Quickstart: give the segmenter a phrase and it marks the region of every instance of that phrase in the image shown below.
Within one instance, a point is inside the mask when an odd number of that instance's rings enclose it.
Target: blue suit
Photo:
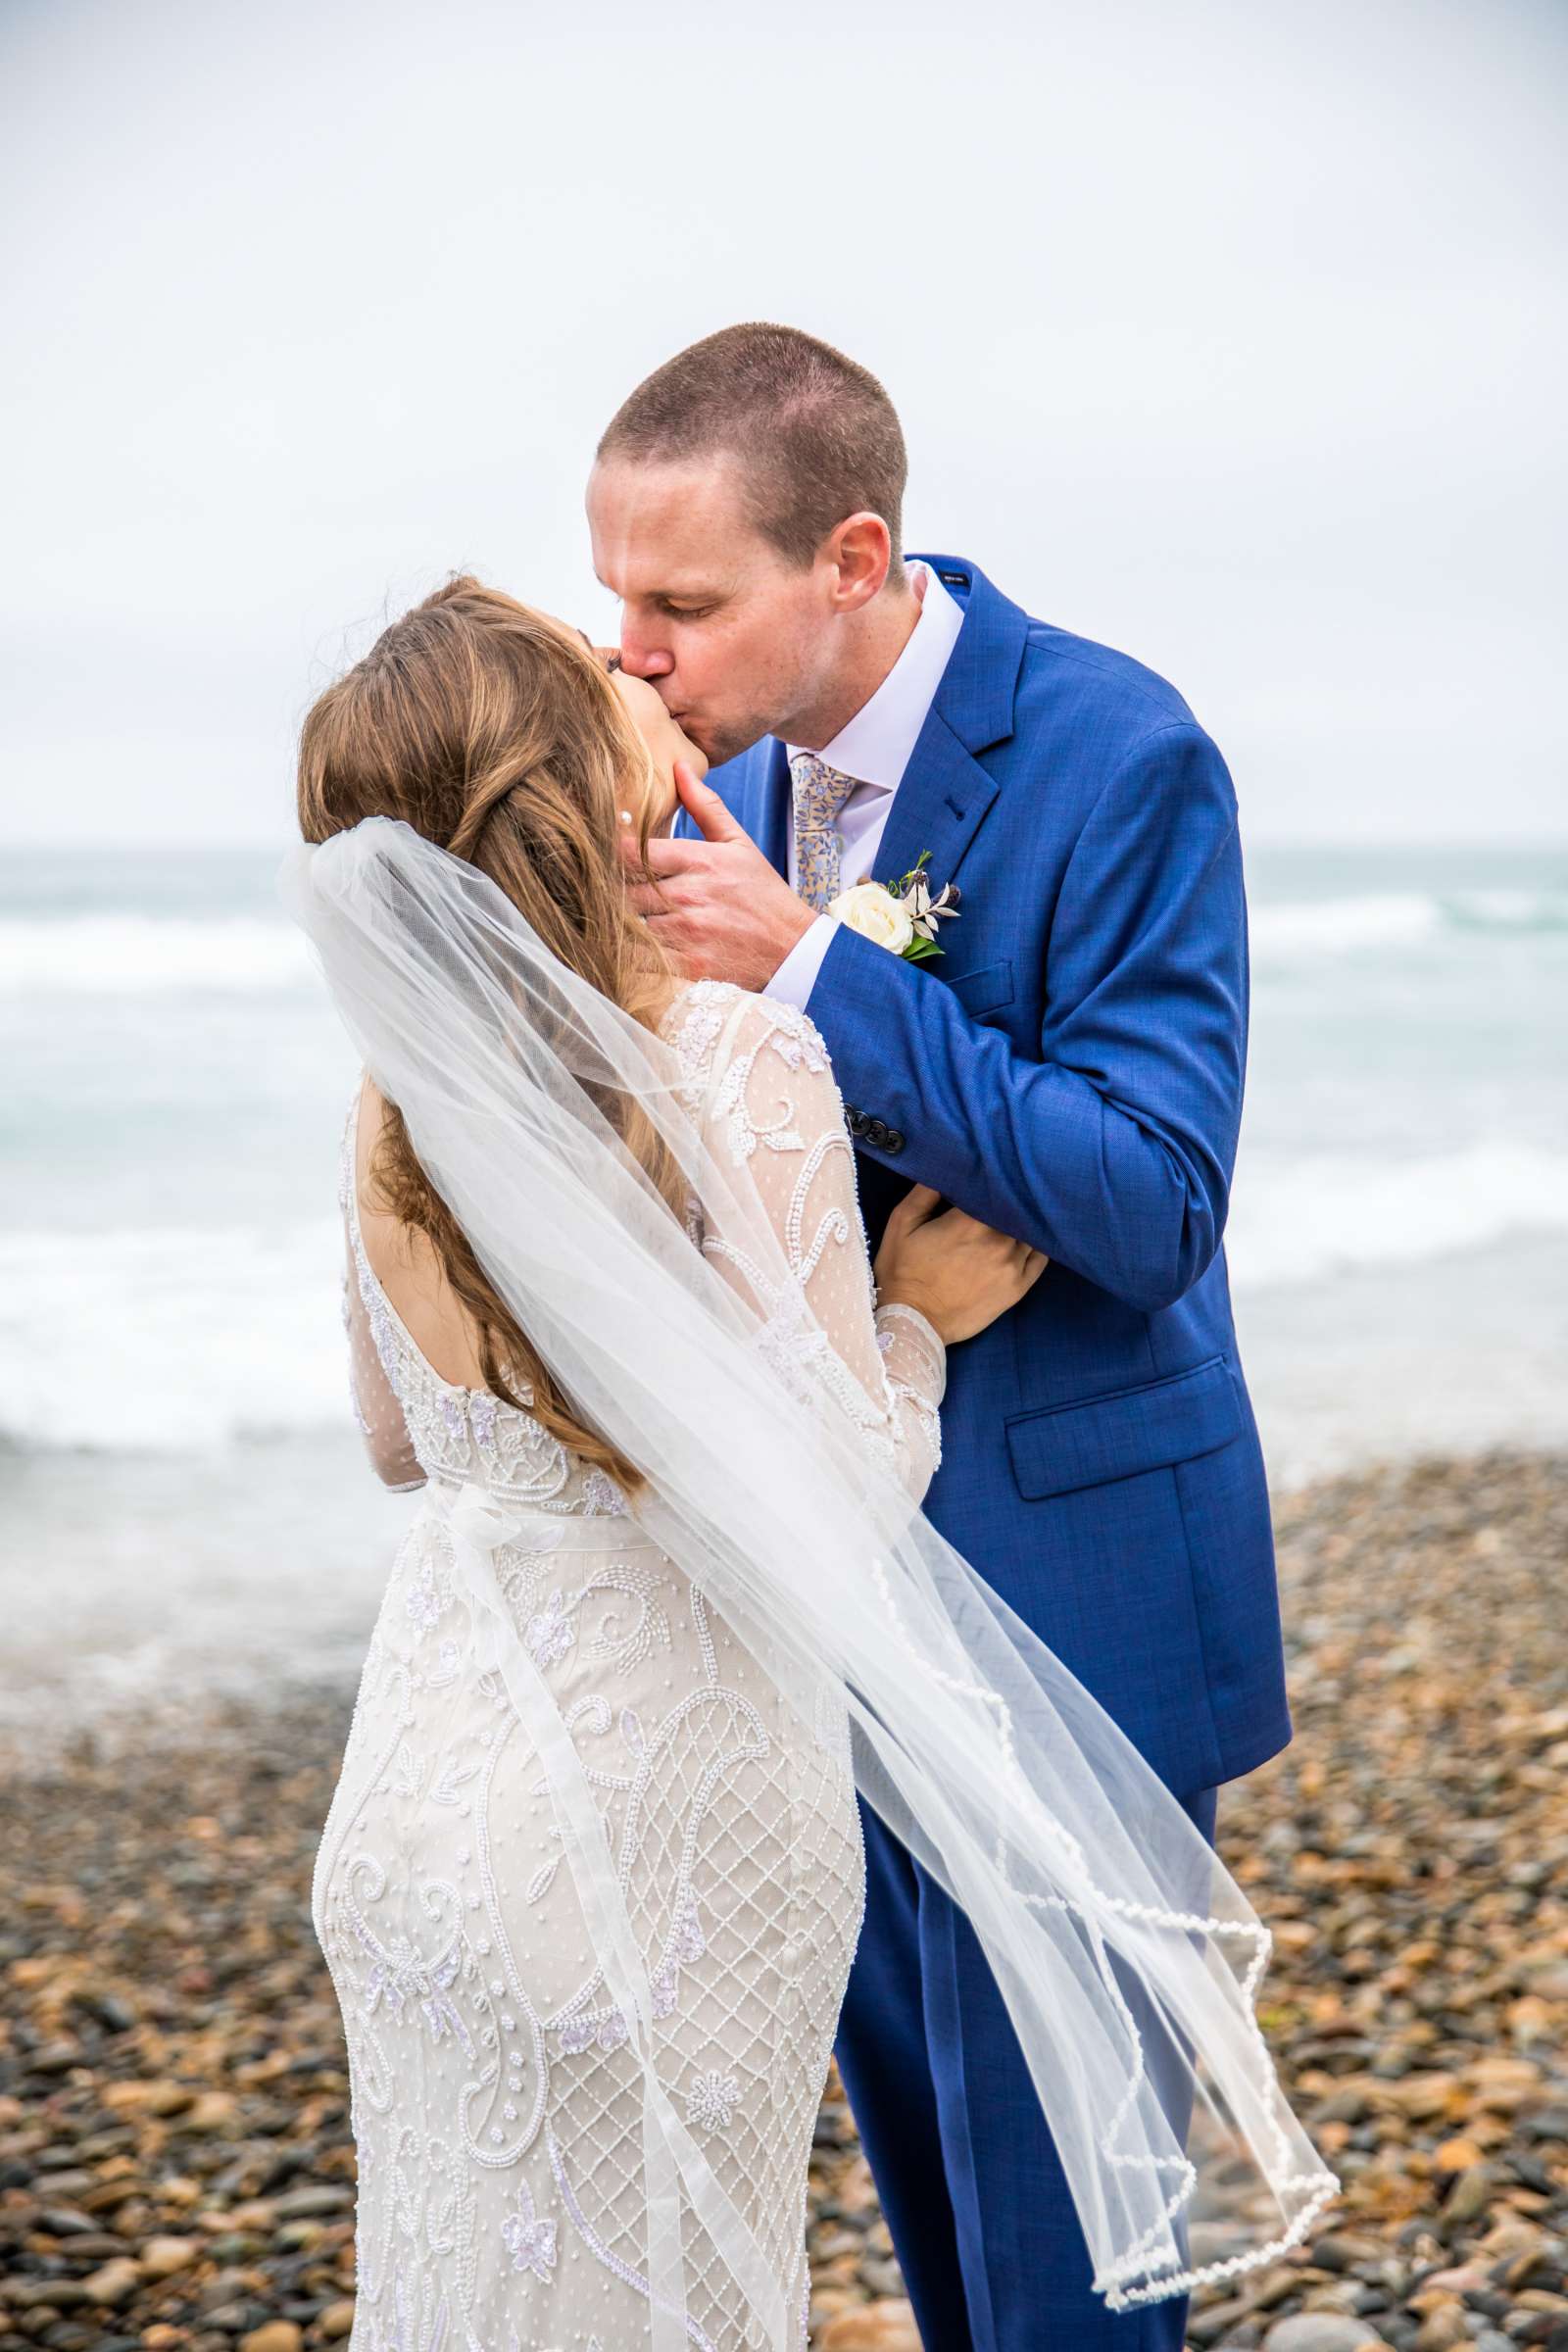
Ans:
[[[963,558],[925,558],[965,609],[961,632],[889,813],[874,870],[897,877],[928,850],[931,884],[959,883],[962,914],[942,927],[943,957],[916,966],[839,927],[808,1001],[851,1111],[864,1219],[873,1251],[891,1204],[915,1181],[1050,1255],[1048,1270],[1017,1308],[950,1353],[942,1464],[924,1504],[929,1517],[1090,1690],[1211,1836],[1214,1788],[1274,1754],[1290,1739],[1265,1471],[1237,1350],[1222,1242],[1242,1104],[1248,1019],[1246,908],[1235,793],[1219,753],[1170,685],[1127,658],[1028,617]],[[929,2352],[1149,2352],[1183,2341],[1180,2306],[1112,2318],[1090,2292],[1083,2241],[1006,2012],[967,1922],[865,1805],[868,1904],[837,2043],[839,2061]],[[789,781],[783,746],[767,738],[709,779],[778,869],[786,870]]]

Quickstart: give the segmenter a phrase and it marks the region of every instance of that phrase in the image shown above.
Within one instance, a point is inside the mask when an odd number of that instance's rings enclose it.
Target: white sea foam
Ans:
[[[0,921],[0,993],[229,993],[294,989],[310,978],[312,966],[303,937],[284,921],[238,914],[224,917],[159,916],[122,910],[47,919],[17,917]],[[1249,912],[1252,953],[1262,967],[1343,956],[1419,948],[1445,936],[1568,932],[1568,893],[1553,890],[1479,889],[1442,893],[1414,891],[1364,894],[1290,903],[1254,901]]]
[[[250,992],[298,987],[313,970],[303,936],[287,924],[239,915],[220,918],[153,917],[128,912],[92,914],[52,920],[15,919],[0,922],[0,993],[110,994],[195,991],[206,993]]]
[[[1558,1153],[1494,1139],[1451,1153],[1405,1159],[1304,1153],[1292,1161],[1242,1157],[1225,1240],[1232,1279],[1238,1290],[1308,1282],[1356,1269],[1407,1265],[1490,1245],[1515,1233],[1568,1231],[1568,1160]]]
[[[1253,956],[1263,964],[1376,951],[1396,951],[1424,946],[1446,935],[1477,934],[1518,935],[1568,931],[1568,894],[1552,890],[1477,889],[1451,892],[1373,893],[1293,903],[1253,903],[1250,909],[1250,934]]]
[[[113,1231],[84,1235],[25,1231],[0,1239],[0,1436],[25,1447],[184,1452],[242,1437],[263,1437],[347,1426],[350,1418],[340,1313],[342,1228],[328,1218],[270,1234],[240,1229]]]

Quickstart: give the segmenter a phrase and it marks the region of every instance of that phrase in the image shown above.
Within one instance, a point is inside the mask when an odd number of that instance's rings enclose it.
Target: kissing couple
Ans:
[[[1248,958],[1236,796],[1221,757],[1173,688],[1127,658],[1030,617],[964,556],[904,552],[905,439],[886,392],[862,367],[801,331],[758,323],[715,333],[650,375],[604,430],[586,493],[595,570],[622,608],[618,648],[465,577],[400,618],[306,716],[287,891],[364,1065],[341,1145],[346,1316],[356,1406],[380,1476],[418,1494],[384,1593],[316,1869],[312,1913],[344,2014],[359,2167],[357,2352],[805,2352],[810,2329],[807,2177],[820,2093],[835,2050],[927,2352],[1178,2352],[1193,2287],[1236,2279],[1303,2239],[1336,2187],[1284,2101],[1254,2013],[1269,1938],[1213,1850],[1217,1790],[1289,1738],[1264,1465],[1237,1353],[1222,1243],[1244,1085]]]

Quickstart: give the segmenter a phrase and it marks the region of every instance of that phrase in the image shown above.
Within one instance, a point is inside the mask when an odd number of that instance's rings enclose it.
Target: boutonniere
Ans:
[[[930,855],[928,850],[906,873],[888,885],[868,880],[840,893],[827,906],[828,915],[908,960],[923,960],[945,953],[938,941],[938,924],[958,914],[959,891],[952,882],[934,895],[924,869]]]

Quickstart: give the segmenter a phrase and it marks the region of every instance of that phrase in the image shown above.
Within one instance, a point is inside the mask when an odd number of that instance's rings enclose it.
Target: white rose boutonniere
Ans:
[[[934,897],[923,869],[930,853],[924,852],[914,867],[890,886],[868,880],[841,892],[827,906],[828,915],[907,960],[921,960],[945,953],[937,941],[937,924],[958,913],[956,887],[950,884]]]
[[[866,880],[839,894],[826,908],[832,918],[901,956],[906,953],[915,936],[911,915],[883,884]]]

